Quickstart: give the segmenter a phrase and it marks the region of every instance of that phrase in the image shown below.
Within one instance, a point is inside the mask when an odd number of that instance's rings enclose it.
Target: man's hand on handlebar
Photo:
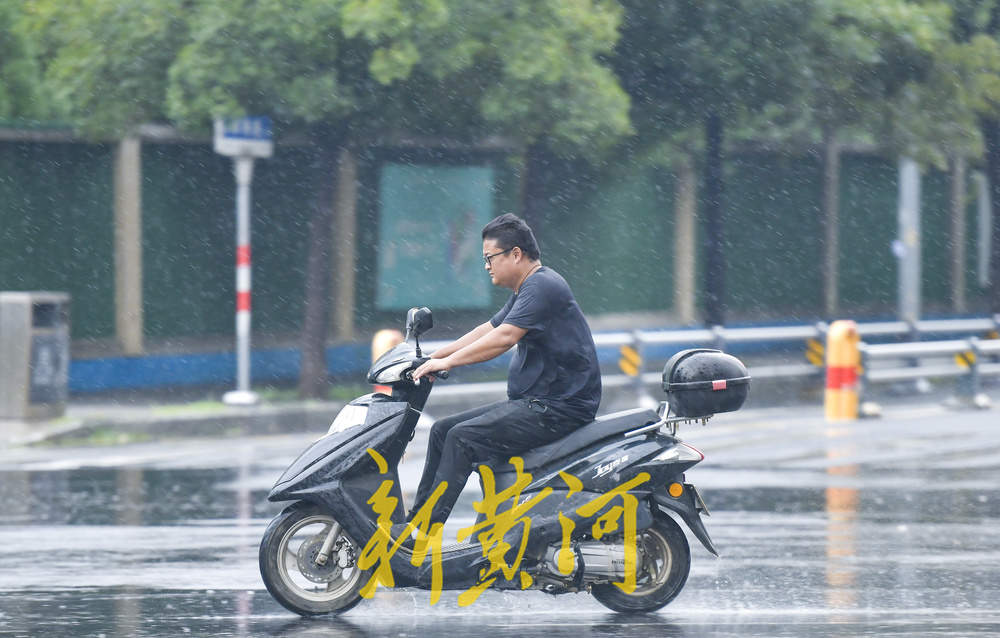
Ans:
[[[431,376],[431,379],[435,378],[435,373],[442,372],[447,373],[451,366],[446,363],[447,359],[432,359],[427,361],[414,370],[412,374],[413,381],[417,381],[424,376]],[[439,376],[447,376],[447,374]]]

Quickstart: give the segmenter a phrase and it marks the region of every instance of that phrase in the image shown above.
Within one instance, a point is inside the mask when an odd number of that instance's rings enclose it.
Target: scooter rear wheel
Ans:
[[[686,582],[690,568],[690,549],[683,531],[670,516],[661,515],[654,518],[653,526],[639,532],[636,543],[638,551],[637,586],[633,592],[627,594],[614,584],[593,585],[591,593],[603,605],[615,611],[625,613],[649,613],[664,607],[678,595]]]
[[[308,616],[346,612],[362,600],[359,590],[367,581],[367,572],[353,565],[343,568],[338,564],[342,550],[357,557],[362,548],[352,539],[342,532],[337,535],[328,559],[322,564],[316,561],[316,557],[336,521],[317,506],[307,503],[297,503],[287,508],[270,523],[261,542],[259,556],[260,573],[270,594],[284,607],[300,615]]]

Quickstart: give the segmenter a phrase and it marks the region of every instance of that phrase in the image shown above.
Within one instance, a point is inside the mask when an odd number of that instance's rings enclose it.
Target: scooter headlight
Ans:
[[[364,424],[367,416],[368,406],[348,404],[342,408],[334,420],[329,429],[327,434],[330,435],[345,431],[350,428],[359,426]]]
[[[404,361],[388,367],[380,371],[374,378],[375,383],[382,384],[390,384],[399,381],[403,373],[413,365],[411,361]]]

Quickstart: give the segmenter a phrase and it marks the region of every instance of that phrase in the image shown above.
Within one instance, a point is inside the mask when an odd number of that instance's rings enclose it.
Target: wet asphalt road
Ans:
[[[0,452],[0,636],[390,636],[639,636],[957,636],[1000,635],[1000,411],[954,412],[929,406],[890,409],[884,419],[836,425],[824,424],[819,409],[780,409],[719,416],[707,426],[682,429],[680,436],[706,453],[706,460],[688,473],[713,511],[706,524],[722,556],[715,559],[691,537],[692,569],[687,585],[676,600],[657,614],[630,618],[612,614],[584,593],[554,598],[538,592],[487,593],[470,608],[457,607],[457,592],[448,592],[431,608],[427,591],[382,591],[342,617],[302,621],[276,604],[264,589],[257,571],[257,544],[267,522],[280,508],[264,499],[270,484],[310,439],[300,435],[219,441],[191,440],[100,448],[25,448]],[[403,487],[414,488],[422,462],[419,434],[402,468]],[[450,529],[467,525],[473,493],[469,492]]]

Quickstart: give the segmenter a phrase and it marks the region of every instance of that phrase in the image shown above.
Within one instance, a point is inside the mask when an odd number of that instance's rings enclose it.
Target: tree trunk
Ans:
[[[299,393],[302,398],[325,398],[328,384],[325,354],[329,320],[329,302],[328,287],[332,240],[331,233],[335,167],[335,153],[328,147],[317,148],[316,162],[319,181],[315,190],[315,197],[309,227],[309,244],[306,268],[305,299],[301,338],[301,362],[299,386]]]
[[[823,277],[824,309],[825,317],[830,320],[835,319],[839,310],[839,207],[840,150],[835,131],[831,129],[825,129],[823,136],[824,155],[823,168],[822,218],[824,235],[822,279]]]
[[[724,124],[722,119],[717,113],[710,113],[705,120],[706,149],[704,207],[706,224],[705,243],[705,257],[706,261],[704,293],[705,297],[705,311],[704,320],[706,325],[725,325],[725,279],[726,269],[724,249],[724,187],[722,170],[723,159],[722,155],[723,133]]]
[[[967,310],[966,289],[966,243],[967,239],[966,224],[966,159],[958,154],[951,158],[951,196],[950,200],[951,216],[951,242],[952,252],[951,275],[952,310],[957,313],[963,313]]]
[[[539,142],[528,146],[525,150],[520,183],[521,216],[535,231],[540,224],[540,218],[544,211],[545,183],[545,173],[548,163],[548,155]]]
[[[354,339],[355,288],[356,282],[356,240],[357,218],[356,210],[357,198],[357,161],[351,149],[345,147],[340,150],[337,165],[336,189],[334,197],[334,215],[332,221],[333,244],[331,265],[332,275],[331,279],[333,306],[331,314],[331,325],[335,339],[339,341]]]
[[[1000,314],[1000,120],[984,118],[981,122],[981,130],[984,141],[987,164],[987,179],[990,191],[991,209],[991,229],[990,233],[991,241],[989,295],[989,303],[990,311],[995,314]]]

